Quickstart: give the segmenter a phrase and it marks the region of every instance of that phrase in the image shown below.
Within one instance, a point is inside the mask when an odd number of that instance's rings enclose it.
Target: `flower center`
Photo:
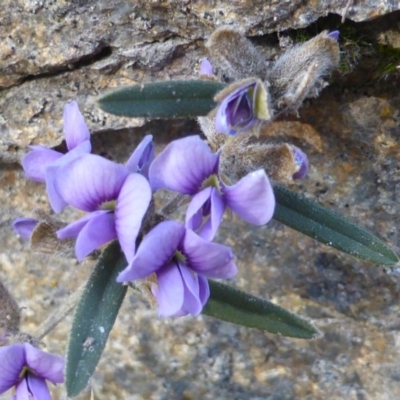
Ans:
[[[114,200],[110,201],[108,201],[101,204],[100,207],[101,210],[115,211],[116,205],[116,201]]]
[[[216,187],[219,192],[220,192],[220,183],[217,175],[215,174],[213,174],[204,180],[201,186],[201,189],[204,189],[208,187]]]
[[[173,257],[174,259],[184,264],[186,264],[187,261],[185,256],[184,255],[180,250],[176,250],[176,251]]]

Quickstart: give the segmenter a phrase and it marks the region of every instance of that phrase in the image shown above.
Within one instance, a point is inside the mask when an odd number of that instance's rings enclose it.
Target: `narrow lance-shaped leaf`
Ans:
[[[384,265],[393,265],[399,262],[399,258],[394,252],[372,233],[348,220],[337,213],[310,200],[301,195],[279,186],[275,186],[274,191],[277,203],[273,218],[288,226],[325,244],[361,259]]]
[[[309,323],[296,315],[266,300],[251,295],[227,285],[215,281],[209,280],[211,294],[209,299],[203,310],[203,314],[210,316],[239,325],[263,330],[272,333],[290,337],[308,339],[314,338],[320,335],[318,330]]]
[[[93,271],[88,281],[75,313],[70,334],[66,358],[65,384],[68,396],[75,396],[86,386],[98,363],[128,287],[116,282],[116,277],[126,266],[126,261],[120,249],[118,242],[113,242],[104,251]]]
[[[213,100],[215,94],[224,88],[225,84],[213,81],[193,80],[187,81],[166,81],[138,84],[113,91],[101,96],[98,100],[99,107],[106,112],[120,116],[131,117],[166,118],[188,118],[206,115],[217,105]]]

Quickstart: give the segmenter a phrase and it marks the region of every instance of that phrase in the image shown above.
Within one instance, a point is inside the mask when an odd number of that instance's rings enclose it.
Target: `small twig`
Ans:
[[[61,306],[61,307],[52,312],[45,321],[40,324],[33,336],[39,341],[41,340],[59,323],[74,309],[78,302],[82,294],[85,287],[85,283],[70,295],[67,299]]]
[[[161,209],[159,213],[160,214],[164,216],[167,216],[175,211],[181,205],[185,199],[185,195],[179,194],[175,196],[164,205]]]
[[[346,5],[343,11],[341,22],[343,24],[345,22],[346,16],[350,7],[352,6],[353,2],[353,0],[348,0]]]

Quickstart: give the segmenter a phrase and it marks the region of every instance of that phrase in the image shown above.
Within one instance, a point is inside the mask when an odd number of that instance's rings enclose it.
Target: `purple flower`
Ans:
[[[337,30],[331,32],[330,33],[329,31],[328,36],[336,40],[337,42],[339,39],[340,32]]]
[[[132,172],[137,172],[148,178],[148,173],[151,162],[154,160],[154,153],[155,155],[153,139],[152,135],[146,135],[144,138],[134,151],[126,164],[127,168]]]
[[[135,256],[126,268],[118,275],[117,282],[126,282],[144,278],[154,273],[157,278],[157,285],[152,286],[152,291],[158,303],[160,316],[198,315],[207,301],[210,293],[207,278],[230,278],[236,274],[237,268],[233,260],[234,256],[230,248],[220,244],[211,243],[203,239],[176,221],[166,221],[159,224],[146,235],[139,247]]]
[[[295,146],[291,146],[295,162],[298,167],[298,171],[293,175],[293,179],[301,179],[303,178],[307,175],[309,167],[309,163],[307,155],[301,150],[297,147]]]
[[[13,228],[17,233],[21,237],[26,240],[29,240],[33,231],[37,225],[39,221],[37,219],[22,217],[15,219],[12,224]]]
[[[213,75],[214,73],[213,68],[211,64],[207,58],[203,58],[200,64],[199,76],[200,75]]]
[[[275,205],[275,199],[272,187],[264,170],[259,170],[249,174],[232,186],[228,186],[221,178],[218,171],[220,155],[212,153],[207,145],[197,136],[191,136],[171,142],[153,162],[150,168],[149,175],[150,182],[153,190],[164,188],[184,194],[194,195],[186,213],[186,226],[200,234],[204,238],[210,241],[214,237],[221,221],[225,208],[229,207],[233,212],[246,221],[255,225],[265,225],[272,217]]]
[[[75,158],[91,151],[90,133],[76,101],[72,101],[64,106],[64,126],[65,138],[68,150],[68,153],[64,154],[43,146],[30,146],[33,150],[24,157],[22,161],[23,168],[28,178],[35,181],[42,182],[46,182],[46,188],[50,203],[55,212],[59,212],[67,205],[58,195],[54,188],[54,178],[59,168]]]
[[[16,344],[8,346],[0,347],[0,394],[5,392],[14,386],[16,388],[13,400],[26,400],[30,399],[45,400],[51,400],[51,396],[48,388],[46,382],[48,380],[55,384],[64,382],[63,372],[64,366],[64,361],[61,357],[44,352],[34,347],[28,343]]]
[[[271,119],[271,112],[268,105],[268,94],[261,80],[252,78],[234,83],[216,95],[215,101],[219,102],[215,118],[215,128],[218,133],[223,133],[233,135],[251,128],[260,120],[267,120]]]
[[[117,238],[128,262],[133,258],[135,251],[135,242],[144,216],[151,200],[151,189],[148,181],[143,175],[132,171],[147,170],[154,151],[148,135],[134,152],[126,166],[109,161],[99,156],[88,154],[80,157],[59,168],[54,181],[55,189],[64,202],[89,213],[86,216],[68,225],[57,232],[58,238],[63,239],[72,238],[76,239],[75,251],[77,258],[81,260],[97,248]]]

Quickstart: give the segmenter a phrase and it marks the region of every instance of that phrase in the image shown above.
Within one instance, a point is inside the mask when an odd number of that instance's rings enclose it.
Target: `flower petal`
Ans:
[[[298,147],[294,146],[290,146],[295,161],[299,169],[298,170],[294,175],[293,173],[293,179],[300,179],[304,178],[307,174],[309,167],[309,163],[307,155],[301,150]]]
[[[207,302],[209,298],[210,294],[209,284],[207,278],[201,275],[198,275],[199,283],[199,297],[203,307],[204,307]]]
[[[250,78],[232,84],[217,94],[216,99],[220,104],[217,108],[215,119],[215,128],[217,133],[223,133],[233,135],[241,131],[251,128],[257,122],[255,94],[259,96],[263,96],[265,91],[263,85],[260,90],[262,83],[258,79]]]
[[[69,150],[73,149],[82,143],[88,142],[84,145],[88,147],[88,154],[91,150],[90,139],[90,132],[81,113],[79,109],[78,103],[74,100],[64,106],[63,115],[64,125],[65,139]]]
[[[275,207],[275,199],[272,187],[268,178],[264,170],[259,170],[249,174],[243,178],[233,186],[225,186],[223,190],[226,204],[240,217],[244,220],[255,225],[264,225],[272,218]]]
[[[166,316],[164,317],[172,316],[179,312],[183,306],[184,296],[184,286],[181,274],[175,262],[170,262],[168,265],[157,272],[158,286],[153,288],[153,293],[158,303],[159,308],[158,311],[160,316]]]
[[[27,382],[28,389],[29,393],[33,395],[33,399],[44,400],[52,400],[50,393],[45,380],[44,379],[33,374],[29,372],[28,372],[26,377],[25,379]],[[29,396],[30,400],[31,396]]]
[[[26,240],[29,240],[32,233],[36,226],[39,222],[37,219],[21,217],[16,219],[12,222],[12,226],[19,236]]]
[[[83,217],[69,224],[63,228],[57,231],[57,237],[60,239],[65,239],[72,238],[76,239],[81,231],[84,227],[91,219],[95,218],[100,215],[105,214],[110,212],[107,210],[99,210],[94,212],[87,214]]]
[[[84,142],[55,161],[46,169],[46,189],[50,204],[52,208],[55,212],[60,212],[64,208],[69,204],[61,197],[55,186],[55,179],[58,172],[60,168],[64,166],[83,155],[89,152],[85,143]]]
[[[148,178],[148,172],[150,165],[154,158],[154,150],[153,135],[147,135],[141,142],[137,147],[131,156],[126,164],[127,168],[132,172],[139,172]]]
[[[199,75],[213,75],[214,73],[213,68],[210,62],[207,58],[203,58],[200,64]]]
[[[30,391],[29,393],[28,383],[25,376],[24,378],[20,380],[16,387],[15,394],[11,399],[12,400],[20,400],[25,399],[32,400],[32,397]]]
[[[77,259],[81,261],[96,249],[105,244],[117,238],[117,233],[115,229],[114,214],[113,212],[107,212],[96,216],[96,217],[90,219],[87,223],[81,230],[77,238],[75,246],[75,251]]]
[[[235,257],[231,249],[227,246],[221,244],[211,243],[205,240],[192,231],[187,228],[182,247],[182,250],[187,260],[186,264],[194,271],[207,277],[220,278],[232,278],[237,272],[237,268],[233,260]]]
[[[179,268],[182,278],[184,285],[184,297],[182,309],[188,313],[194,316],[199,315],[201,312],[203,307],[199,295],[199,286],[198,275],[191,272],[186,266],[179,262]]]
[[[23,346],[18,344],[8,346],[0,347],[0,394],[3,393],[18,383],[20,374],[22,370],[26,363],[25,356],[25,351]]]
[[[128,169],[124,166],[113,162],[96,155],[86,154],[59,168],[54,181],[55,189],[66,203],[84,211],[94,211],[103,203],[109,201],[116,200],[118,195],[125,180],[128,175]]]
[[[129,264],[134,257],[136,246],[136,239],[141,227],[142,221],[146,213],[152,197],[151,189],[148,180],[138,173],[133,173],[127,177],[120,191],[117,201],[115,212],[115,227],[121,247]]]
[[[329,31],[328,36],[336,40],[337,41],[339,40],[340,32],[339,30],[335,30],[335,31],[330,32]]]
[[[202,237],[210,242],[214,238],[221,222],[225,208],[225,203],[215,187],[208,187],[197,194],[193,197],[188,207],[186,215],[186,227],[195,231]],[[208,214],[204,213],[205,209],[208,209]]]
[[[143,278],[163,268],[175,253],[185,234],[185,229],[183,225],[174,221],[164,221],[159,224],[146,235],[141,243],[135,256],[130,264],[118,275],[117,282],[128,282],[137,279]]]
[[[63,154],[43,146],[30,146],[33,150],[25,155],[22,161],[22,166],[26,175],[28,179],[35,181],[44,183],[46,178],[46,168],[51,164],[58,159],[63,156]]]
[[[39,377],[43,378],[50,381],[54,383],[62,383],[64,380],[63,372],[64,366],[64,359],[58,356],[44,352],[34,347],[28,343],[24,343],[25,350],[26,356],[26,363],[29,368]]]
[[[203,181],[216,171],[215,170],[218,166],[219,154],[212,153],[206,143],[201,140],[199,136],[190,136],[172,142],[156,157],[150,167],[149,174],[149,179],[153,190],[164,188],[184,194],[195,194],[200,188]]]

